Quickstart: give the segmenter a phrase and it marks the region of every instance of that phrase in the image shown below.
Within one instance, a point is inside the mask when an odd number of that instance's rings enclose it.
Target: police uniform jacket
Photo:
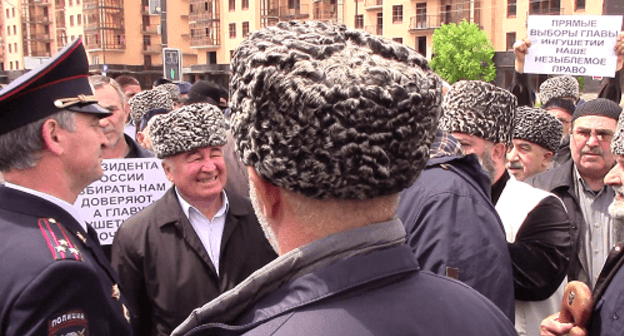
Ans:
[[[597,281],[593,294],[594,298],[594,305],[593,310],[588,328],[589,335],[596,336],[616,335],[621,334],[624,329],[624,269],[622,266],[624,263],[624,242],[620,242],[612,249],[610,254]]]
[[[227,215],[222,238],[218,275],[201,241],[183,211],[173,186],[160,199],[123,223],[115,235],[112,251],[112,266],[120,275],[121,283],[128,291],[128,296],[138,321],[137,335],[167,335],[190,314],[192,310],[203,305],[240,282],[253,272],[268,263],[277,256],[266,239],[249,200],[227,190],[230,207]]]
[[[88,234],[71,215],[58,206],[40,197],[0,185],[0,273],[0,336],[48,335],[132,335],[128,304],[119,289],[117,277],[104,256],[94,230],[89,227]]]

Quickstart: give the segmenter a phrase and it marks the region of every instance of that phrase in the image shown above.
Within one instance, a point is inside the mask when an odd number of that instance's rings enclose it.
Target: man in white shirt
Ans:
[[[276,257],[264,235],[251,206],[249,200],[225,188],[227,176],[222,147],[227,143],[224,116],[217,106],[206,104],[194,104],[154,117],[150,132],[154,151],[157,157],[163,160],[162,164],[167,177],[174,186],[159,200],[122,224],[114,239],[112,251],[112,265],[120,273],[121,283],[131,294],[129,298],[138,322],[135,332],[141,335],[167,335],[190,314],[193,309],[210,301],[222,293],[232,288],[253,272]]]

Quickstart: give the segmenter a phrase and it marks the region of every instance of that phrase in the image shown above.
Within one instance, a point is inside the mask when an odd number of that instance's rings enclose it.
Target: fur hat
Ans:
[[[175,107],[173,101],[170,95],[167,91],[160,89],[154,89],[150,90],[146,90],[138,93],[129,100],[129,102],[131,109],[130,116],[133,121],[134,125],[138,125],[142,117],[148,112],[153,109],[164,109],[171,110]]]
[[[602,116],[618,120],[621,113],[622,109],[619,105],[612,101],[608,99],[602,98],[597,98],[584,103],[576,108],[571,121],[573,122],[580,117],[593,115],[594,116]]]
[[[618,121],[617,126],[614,137],[611,142],[611,150],[613,154],[620,155],[624,155],[624,114],[620,114]]]
[[[180,153],[187,152],[197,148],[216,146],[224,146],[227,142],[225,120],[224,116],[220,109],[214,105],[202,103],[197,103],[181,107],[166,114],[160,114],[156,116],[149,130],[155,155],[161,159]]]
[[[539,90],[540,101],[542,106],[546,105],[552,98],[564,98],[569,97],[574,98],[575,103],[579,99],[580,93],[580,87],[577,79],[571,76],[568,75],[564,76],[555,77],[548,79],[541,84]]]
[[[522,139],[536,144],[554,153],[558,151],[563,132],[563,127],[560,121],[544,109],[523,106],[518,108],[516,115],[516,121],[513,133],[513,139]]]
[[[156,87],[155,89],[163,90],[169,93],[174,103],[175,102],[179,102],[181,101],[181,97],[178,85],[177,84],[169,83],[165,83],[167,84],[162,84]]]
[[[318,199],[368,199],[397,193],[412,184],[426,164],[440,113],[442,82],[431,70],[425,58],[406,46],[362,31],[349,29],[343,25],[329,25],[314,21],[303,23],[292,20],[254,32],[236,48],[232,62],[233,75],[230,86],[232,115],[231,120],[237,150],[246,165],[254,167],[258,174],[278,187]]]
[[[470,134],[497,143],[503,143],[511,147],[511,136],[515,121],[515,115],[517,108],[517,100],[515,96],[506,90],[486,82],[475,80],[465,80],[454,83],[444,97],[443,108],[443,114],[440,120],[440,129],[451,133],[456,132]]]

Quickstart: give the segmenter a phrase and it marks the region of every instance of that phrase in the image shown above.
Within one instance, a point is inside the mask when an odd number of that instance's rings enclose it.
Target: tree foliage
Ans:
[[[495,52],[493,45],[487,36],[484,31],[480,30],[477,24],[472,24],[464,20],[459,24],[452,23],[443,25],[435,30],[433,36],[433,52],[434,56],[430,64],[435,72],[451,84],[463,79],[468,80],[474,80],[478,79],[489,82],[494,80],[496,73],[496,69],[494,65],[493,58]]]

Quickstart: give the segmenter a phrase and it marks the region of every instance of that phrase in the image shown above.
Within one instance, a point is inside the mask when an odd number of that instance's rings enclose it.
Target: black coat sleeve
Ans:
[[[571,223],[564,207],[558,198],[550,196],[541,201],[527,216],[518,232],[514,243],[508,243],[513,266],[515,294],[517,300],[528,301],[538,301],[547,299],[555,292],[565,277],[570,260],[570,255],[572,251],[571,242]]]
[[[621,86],[622,73],[624,69],[620,69],[622,70],[617,71],[614,78],[608,78],[606,82],[602,86],[597,97],[601,98],[605,98],[613,101],[620,105],[622,95]]]
[[[526,106],[533,107],[535,104],[535,100],[531,92],[531,88],[528,82],[528,75],[524,73],[519,73],[516,71],[514,71],[514,75],[509,90],[511,93],[515,95],[518,101],[518,106]]]

